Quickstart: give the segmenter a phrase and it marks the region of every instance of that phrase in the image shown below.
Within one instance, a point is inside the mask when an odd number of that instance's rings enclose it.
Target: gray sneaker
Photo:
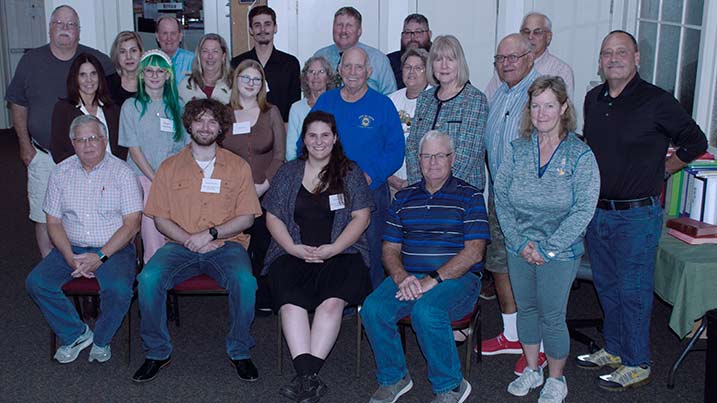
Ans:
[[[563,403],[568,393],[567,384],[564,376],[560,379],[549,377],[546,381],[544,386],[540,393],[538,403]]]
[[[461,403],[465,401],[468,397],[472,389],[470,383],[466,379],[462,379],[457,391],[453,390],[443,393],[437,395],[430,403]]]
[[[369,403],[395,403],[399,397],[408,392],[413,387],[413,382],[408,373],[403,379],[392,385],[380,386],[372,396]]]
[[[543,372],[542,368],[532,369],[526,368],[521,375],[509,384],[507,390],[511,395],[518,396],[524,396],[528,394],[530,390],[538,387],[543,384]]]
[[[100,347],[95,344],[93,344],[90,352],[88,361],[90,362],[97,361],[101,363],[108,361],[111,357],[111,351],[109,343],[106,347]]]
[[[604,348],[594,352],[596,353],[581,355],[576,357],[576,363],[579,368],[588,369],[599,369],[608,366],[616,369],[622,366],[621,357],[610,354]]]
[[[64,364],[72,362],[76,359],[81,351],[93,343],[93,333],[85,323],[85,328],[82,334],[72,343],[68,345],[61,346],[58,348],[54,357],[59,363]]]

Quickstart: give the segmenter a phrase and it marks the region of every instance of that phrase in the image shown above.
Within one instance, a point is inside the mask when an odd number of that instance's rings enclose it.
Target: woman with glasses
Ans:
[[[231,90],[229,80],[230,70],[228,56],[228,48],[225,39],[217,34],[211,33],[203,36],[197,45],[190,75],[182,79],[178,87],[179,95],[183,105],[194,99],[202,99],[211,98],[228,105],[230,100]]]
[[[337,338],[341,325],[343,311],[347,304],[361,304],[371,289],[368,267],[369,261],[368,244],[365,234],[373,201],[362,170],[344,154],[333,115],[318,110],[308,114],[301,129],[302,151],[299,158],[283,165],[276,175],[272,186],[262,203],[266,211],[266,221],[273,238],[265,263],[272,287],[274,309],[281,317],[282,328],[290,350],[296,374],[292,382],[280,388],[280,394],[295,402],[318,402],[329,387],[317,376]],[[314,311],[313,322],[308,321],[310,311]]]
[[[321,94],[330,89],[334,88],[336,84],[335,77],[335,72],[327,60],[322,56],[312,56],[307,60],[302,69],[300,79],[303,98],[293,103],[290,109],[288,124],[286,144],[286,161],[294,160],[297,156],[297,151],[296,146],[304,119],[310,111]]]
[[[421,48],[410,48],[405,51],[401,57],[402,75],[402,81],[405,87],[389,95],[390,98],[399,114],[401,120],[404,136],[408,137],[415,113],[417,100],[420,94],[427,88],[428,84],[426,76],[426,64],[428,57],[428,52]],[[400,169],[388,178],[388,182],[391,187],[392,193],[402,189],[408,185],[406,173],[406,163],[404,158],[404,162]]]
[[[575,135],[576,120],[563,79],[555,76],[543,76],[536,79],[528,90],[529,99],[522,116],[522,137],[514,140],[498,171],[494,185],[496,210],[505,241],[510,280],[517,305],[517,322],[518,334],[527,362],[527,367],[519,377],[509,384],[508,392],[516,396],[524,396],[532,389],[545,384],[540,394],[539,403],[563,402],[568,392],[563,370],[569,353],[570,339],[565,319],[570,290],[584,251],[583,241],[584,233],[595,211],[600,187],[600,177],[596,161],[591,149]],[[549,377],[544,381],[543,370],[539,363],[539,351],[542,339],[549,368]]]
[[[232,133],[226,135],[222,146],[245,159],[250,165],[257,195],[262,201],[262,197],[269,189],[273,178],[280,166],[285,162],[286,130],[278,107],[267,102],[266,97],[266,80],[263,68],[257,61],[248,59],[241,62],[234,71],[230,104],[235,117]],[[252,240],[248,249],[252,262],[253,271],[258,283],[256,307],[260,313],[270,314],[270,299],[266,279],[259,276],[263,266],[264,258],[271,238],[266,227],[266,213],[255,219],[252,227],[247,231]]]
[[[484,134],[488,111],[488,105],[485,95],[479,90],[469,83],[469,68],[460,42],[453,35],[437,36],[431,47],[426,66],[426,76],[429,83],[435,87],[420,94],[417,101],[415,113],[406,142],[406,157],[407,179],[409,184],[421,181],[421,175],[418,158],[419,141],[423,134],[431,130],[438,130],[447,134],[453,139],[455,146],[455,161],[452,171],[453,175],[480,189],[484,189],[484,155],[485,151]]]
[[[83,115],[92,115],[96,117],[108,128],[108,151],[120,159],[125,160],[127,156],[127,148],[118,145],[118,133],[120,110],[119,106],[114,103],[108,92],[107,84],[103,67],[96,57],[87,53],[81,53],[73,62],[68,73],[67,82],[67,98],[59,100],[54,106],[51,124],[51,152],[54,162],[58,163],[75,154],[69,134],[70,123],[77,117]]]
[[[119,144],[129,148],[128,163],[138,176],[144,192],[145,205],[154,175],[160,164],[168,157],[175,154],[183,148],[187,141],[183,131],[181,118],[182,110],[177,92],[171,60],[163,51],[155,49],[145,52],[139,62],[138,75],[138,90],[136,96],[126,100],[122,106],[120,116]],[[141,234],[144,247],[144,258],[145,264],[151,257],[165,242],[164,236],[157,230],[151,217],[143,216]]]
[[[138,86],[138,74],[139,61],[143,51],[143,44],[140,36],[136,32],[128,31],[123,31],[118,34],[113,43],[110,52],[110,57],[115,67],[117,73],[108,77],[109,90],[116,103],[121,106],[125,100],[136,95]]]

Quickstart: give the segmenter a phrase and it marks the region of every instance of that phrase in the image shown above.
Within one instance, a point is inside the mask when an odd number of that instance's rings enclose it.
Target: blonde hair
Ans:
[[[567,94],[566,84],[562,78],[558,76],[543,75],[537,78],[529,88],[528,93],[529,97],[523,112],[521,122],[521,135],[528,137],[531,135],[534,129],[530,112],[530,108],[533,98],[538,96],[548,90],[552,90],[561,106],[567,104],[567,107],[560,120],[560,130],[559,139],[564,139],[568,133],[576,131],[576,120],[574,108]]]
[[[243,109],[240,103],[240,96],[237,82],[239,74],[247,69],[252,68],[259,72],[261,77],[261,81],[258,94],[257,95],[257,103],[261,112],[267,112],[271,106],[266,99],[266,80],[265,73],[260,63],[251,59],[246,59],[237,66],[232,75],[232,87],[230,100],[230,104],[233,110]]]
[[[203,68],[200,59],[200,55],[202,47],[206,41],[213,40],[218,42],[222,51],[224,54],[224,59],[221,65],[221,75],[218,81],[224,81],[228,82],[229,72],[230,72],[228,47],[226,42],[223,37],[215,33],[204,34],[199,41],[195,50],[195,55],[192,64],[191,73],[189,77],[188,84],[191,88],[191,84],[195,84],[200,88],[204,87]]]
[[[439,86],[440,84],[434,76],[433,63],[436,60],[446,56],[452,57],[456,59],[458,63],[458,73],[457,78],[459,88],[468,83],[470,73],[463,49],[458,39],[452,35],[443,35],[436,38],[431,47],[426,65],[426,75],[430,84],[434,86]]]

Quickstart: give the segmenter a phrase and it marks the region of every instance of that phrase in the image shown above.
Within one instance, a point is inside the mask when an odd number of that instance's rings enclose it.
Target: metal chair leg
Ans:
[[[358,305],[356,314],[357,320],[356,350],[357,348],[356,355],[356,370],[355,374],[356,378],[360,377],[361,352],[362,332],[362,321],[360,313],[361,305]]]
[[[277,312],[277,335],[278,333],[277,342],[277,365],[280,375],[283,375],[283,347],[282,342],[283,336],[282,329],[281,314]]]
[[[686,356],[690,351],[701,335],[704,331],[706,327],[706,320],[703,316],[701,324],[686,347],[682,352],[678,358],[673,365],[668,375],[668,381],[667,385],[668,389],[674,389],[674,380],[675,374],[677,370]]]

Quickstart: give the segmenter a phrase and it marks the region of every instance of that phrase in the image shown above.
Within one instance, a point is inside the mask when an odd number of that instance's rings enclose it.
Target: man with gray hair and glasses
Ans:
[[[128,310],[132,299],[135,274],[136,253],[132,240],[139,230],[143,204],[141,189],[135,175],[126,163],[106,151],[108,139],[106,126],[92,115],[80,115],[70,125],[70,134],[75,154],[56,165],[50,177],[44,205],[49,235],[54,247],[50,252],[32,271],[26,279],[26,289],[59,339],[61,344],[53,357],[62,364],[73,362],[84,348],[92,345],[88,361],[105,362],[111,358],[110,342]],[[63,285],[75,278],[96,278],[100,286],[100,314],[94,326],[94,333],[87,324],[82,322],[74,306],[62,291]]]
[[[392,69],[394,74],[397,86],[399,90],[405,87],[402,76],[402,55],[409,49],[423,49],[430,52],[432,35],[427,18],[421,14],[410,14],[404,20],[403,29],[401,33],[401,43],[400,50],[387,54]]]
[[[52,247],[42,206],[50,174],[55,164],[50,154],[51,118],[54,106],[58,99],[67,97],[67,88],[66,81],[70,68],[76,57],[82,53],[90,53],[98,59],[107,75],[114,74],[115,68],[109,57],[97,50],[79,44],[80,30],[79,16],[73,8],[67,5],[61,5],[53,10],[49,23],[49,44],[30,50],[22,56],[6,93],[5,100],[9,102],[13,126],[17,135],[21,161],[28,167],[28,195],[30,211],[29,217],[35,224],[36,241],[42,257],[47,256]]]
[[[548,48],[552,40],[553,35],[552,30],[552,23],[548,16],[537,12],[533,12],[526,15],[523,19],[520,30],[520,34],[530,42],[532,49],[534,64],[534,68],[538,71],[539,75],[547,75],[558,76],[562,78],[566,84],[568,96],[573,98],[574,78],[573,71],[569,65],[549,52]],[[490,102],[501,82],[500,78],[496,72],[486,87],[485,93]]]

